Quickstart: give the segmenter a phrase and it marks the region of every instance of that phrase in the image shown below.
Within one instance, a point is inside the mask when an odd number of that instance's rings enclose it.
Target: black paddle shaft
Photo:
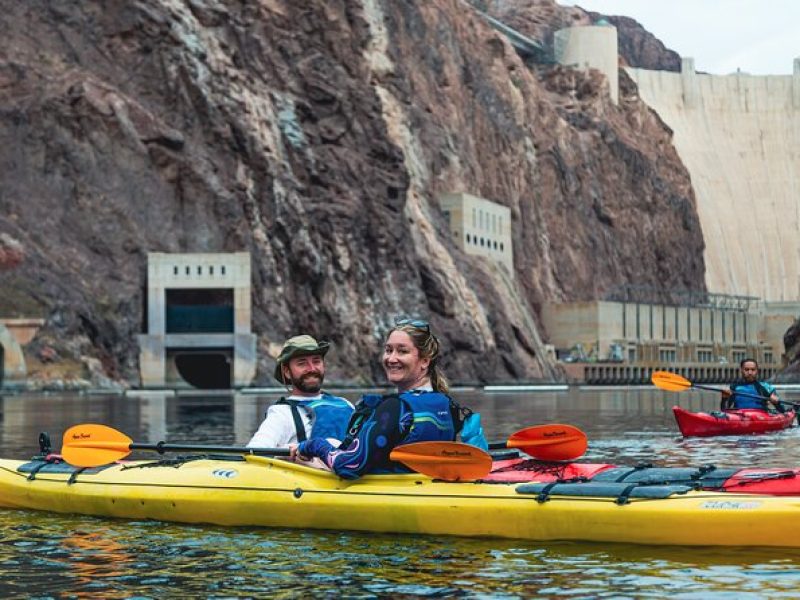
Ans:
[[[742,396],[758,399],[764,401],[769,399],[758,395],[745,392],[736,391],[735,394]],[[722,392],[723,390],[715,387],[692,383],[692,387],[717,392]],[[800,404],[795,403],[781,400],[777,401],[782,404],[791,406],[794,408],[800,407]]]
[[[133,443],[129,445],[130,450],[146,450],[155,451],[161,454],[168,452],[182,451],[191,452],[204,452],[257,455],[276,456],[289,456],[290,452],[288,448],[256,448],[229,446],[199,445],[187,444],[170,444],[162,441],[155,444]]]

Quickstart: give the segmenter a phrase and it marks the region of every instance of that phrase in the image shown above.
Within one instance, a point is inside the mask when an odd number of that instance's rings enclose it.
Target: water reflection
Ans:
[[[62,540],[61,546],[66,557],[64,568],[73,580],[73,585],[78,589],[76,597],[94,597],[108,587],[106,581],[123,576],[134,558],[123,545],[111,538],[111,533],[108,527],[103,526],[91,531],[80,529],[74,530]],[[90,592],[80,590],[92,590]]]
[[[557,422],[570,423],[583,429],[589,437],[589,447],[584,459],[588,461],[633,463],[648,462],[676,466],[710,462],[730,466],[758,464],[762,466],[794,466],[800,445],[796,428],[761,436],[738,436],[711,438],[681,438],[670,408],[676,403],[693,410],[715,410],[719,398],[711,393],[672,393],[650,388],[616,389],[572,389],[568,391],[518,394],[463,391],[455,394],[458,401],[480,411],[487,436],[500,441],[515,431],[531,425]],[[17,395],[1,398],[0,456],[20,458],[38,452],[38,432],[50,432],[54,449],[58,449],[63,430],[79,423],[103,423],[121,430],[136,441],[150,443],[161,441],[193,443],[245,444],[258,426],[267,408],[278,396],[241,394],[202,397],[148,394],[139,398],[120,396],[97,396]],[[355,402],[359,399],[359,392],[348,391],[342,394]]]
[[[280,597],[284,596],[343,597],[449,596],[522,598],[527,597],[663,597],[668,594],[691,599],[717,594],[762,598],[794,593],[800,583],[800,554],[793,551],[699,548],[695,549],[571,543],[531,544],[513,541],[354,534],[325,531],[310,532],[219,528],[42,515],[35,516],[19,511],[0,512],[0,529],[6,534],[0,549],[0,590],[7,598],[66,594],[73,597]]]
[[[534,544],[515,541],[353,534],[344,532],[239,529],[116,520],[5,510],[0,512],[0,596],[5,597],[266,597],[294,597],[301,595],[331,597],[457,596],[472,597],[662,597],[667,594],[682,598],[795,596],[800,581],[800,551],[735,548],[679,548],[592,544]],[[674,466],[713,464],[721,466],[795,466],[800,452],[797,428],[763,436],[681,439],[670,409],[677,402],[694,410],[714,410],[719,399],[712,394],[673,394],[650,389],[572,390],[565,392],[488,395],[465,390],[456,394],[458,400],[480,411],[489,437],[502,440],[515,430],[538,423],[570,422],[587,432],[590,442],[584,461],[629,464],[645,462]],[[275,396],[238,395],[205,397],[149,396],[139,398],[119,396],[7,396],[1,400],[0,457],[26,458],[38,451],[38,432],[49,431],[56,451],[65,428],[81,422],[105,423],[123,431],[138,442],[245,444]],[[353,401],[359,393],[344,392]]]

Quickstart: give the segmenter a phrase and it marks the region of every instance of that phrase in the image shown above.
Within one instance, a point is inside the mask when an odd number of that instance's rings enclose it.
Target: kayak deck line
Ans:
[[[420,498],[420,493],[405,492],[356,490],[350,489],[351,485],[358,486],[366,483],[364,479],[369,478],[374,482],[387,483],[391,480],[414,480],[416,490],[421,485],[431,484],[464,487],[475,486],[476,482],[450,482],[428,478],[420,478],[415,474],[370,475],[357,481],[348,482],[323,471],[319,471],[328,479],[347,484],[337,489],[313,489],[298,487],[263,487],[222,485],[208,485],[169,483],[153,483],[138,481],[127,482],[84,479],[74,479],[70,484],[68,472],[39,474],[31,483],[65,484],[71,487],[82,485],[87,486],[106,486],[137,489],[141,488],[212,491],[216,493],[225,492],[250,492],[291,494],[295,496],[309,494],[327,494],[353,496],[368,496]],[[494,489],[513,488],[517,495],[505,494],[471,494],[438,492],[424,497],[441,499],[484,500],[491,499],[531,501],[544,502],[533,496],[541,492],[531,486],[548,486],[553,484],[522,483],[518,482],[477,482],[480,485],[491,485]],[[620,484],[621,487],[629,487],[639,490],[658,487],[677,487],[686,489],[673,491],[670,496],[656,497],[630,497],[630,504],[664,499],[668,497],[673,500],[698,498],[700,493],[705,499],[722,499],[734,502],[746,498],[765,498],[762,494],[738,494],[734,496],[723,491],[707,490],[693,490],[687,486],[673,484],[659,485],[645,482]],[[587,494],[575,495],[555,488],[544,501],[567,500],[585,502],[617,503],[618,494]],[[96,476],[101,473],[114,474],[126,469],[124,464],[121,469],[108,468],[92,473],[78,473],[88,478]],[[0,465],[0,471],[28,480],[26,472]],[[590,490],[592,486],[591,482],[575,483],[564,482],[557,485]],[[302,469],[320,470],[282,461],[291,466],[298,466]],[[146,469],[155,466],[150,462],[140,465]],[[694,496],[684,496],[691,491],[696,492]],[[275,460],[264,457],[255,457],[264,460]],[[216,459],[212,462],[225,462]]]
[[[800,469],[774,468],[754,469],[705,465],[698,467],[656,467],[646,464],[629,466],[595,463],[541,461],[536,459],[516,457],[495,460],[493,469],[486,477],[475,481],[456,481],[457,484],[506,485],[536,482],[581,485],[588,489],[587,484],[653,486],[688,486],[696,490],[777,495],[800,496],[800,483],[781,489],[770,488],[746,492],[731,489],[778,481],[785,482],[800,478]],[[150,461],[120,461],[97,467],[84,468],[72,466],[62,460],[45,460],[37,458],[19,465],[13,474],[30,480],[41,478],[50,481],[61,481],[61,478],[42,477],[48,475],[67,475],[66,484],[99,482],[77,478],[84,476],[92,476],[115,467],[121,472],[129,470],[169,467],[175,469],[191,465],[197,461],[212,461],[221,465],[215,471],[227,472],[246,462],[284,471],[294,471],[306,477],[338,482],[337,489],[344,489],[359,482],[341,479],[329,471],[274,457],[255,455],[236,456],[232,455],[189,455],[175,458]],[[360,482],[412,482],[416,485],[443,481],[418,473],[387,473],[367,475],[361,478]],[[1,464],[0,469],[9,470]]]
[[[452,482],[462,484],[501,485],[542,482],[565,484],[635,484],[640,487],[664,485],[686,485],[696,490],[792,496],[800,496],[800,468],[755,468],[721,467],[711,464],[694,467],[659,467],[644,463],[636,465],[620,465],[563,461],[545,461],[517,456],[510,458],[495,458],[492,469],[486,477],[479,480]],[[75,483],[78,477],[93,475],[117,466],[120,472],[129,470],[168,467],[177,469],[201,460],[217,462],[222,467],[214,470],[225,472],[247,462],[262,466],[268,469],[276,468],[282,471],[293,471],[305,477],[337,482],[337,489],[344,489],[358,482],[340,479],[329,471],[280,458],[257,455],[214,455],[201,454],[149,461],[120,461],[97,467],[76,467],[65,462],[55,454],[43,459],[38,457],[20,464],[13,473],[30,480],[46,475],[68,475],[67,484]],[[383,473],[363,476],[359,482],[412,482],[416,485],[440,480],[418,473]],[[747,492],[733,488],[753,487],[766,482],[772,484]],[[774,482],[781,482],[777,488]]]
[[[34,479],[29,478],[31,472],[22,469],[32,461],[21,463],[16,470],[0,464],[0,470],[25,480],[74,486],[83,485],[141,488],[228,491],[282,492],[295,493],[345,494],[352,496],[420,497],[420,493],[385,491],[373,491],[353,489],[368,484],[414,484],[412,489],[418,490],[427,485],[469,487],[477,486],[504,489],[513,488],[517,495],[505,494],[481,494],[479,498],[519,499],[528,500],[532,494],[540,494],[531,486],[556,487],[548,492],[547,501],[560,498],[580,500],[614,500],[618,495],[615,490],[627,488],[645,490],[660,487],[674,487],[671,497],[676,500],[689,491],[701,492],[707,496],[738,500],[745,497],[763,498],[765,494],[745,492],[732,495],[725,487],[717,486],[704,489],[688,485],[689,480],[696,484],[706,483],[701,479],[647,480],[614,481],[603,476],[615,475],[619,468],[602,471],[590,481],[557,480],[545,483],[514,481],[447,481],[435,479],[416,473],[395,473],[367,475],[357,480],[344,480],[327,471],[275,458],[247,455],[244,461],[238,459],[197,457],[193,460],[182,463],[176,467],[195,466],[200,462],[218,463],[225,465],[210,470],[215,484],[190,484],[171,482],[120,481],[96,480],[97,476],[117,474],[134,469],[177,468],[169,462],[132,461],[87,469],[72,467],[72,471],[65,470],[53,472],[38,470]],[[216,473],[235,471],[235,466],[253,462],[269,468],[275,466],[284,471],[297,471],[303,474],[321,478],[337,485],[334,489],[222,485]],[[738,478],[731,478],[736,469],[725,469],[720,477],[742,486],[772,479],[783,479],[795,477],[794,471],[780,470],[774,473],[744,473]],[[429,497],[467,499],[477,497],[473,494],[437,492]],[[568,488],[588,492],[577,495],[562,491]],[[662,498],[634,497],[630,500],[642,501]],[[615,491],[599,493],[604,486]],[[635,468],[621,470],[636,472]],[[589,490],[598,491],[594,496]]]

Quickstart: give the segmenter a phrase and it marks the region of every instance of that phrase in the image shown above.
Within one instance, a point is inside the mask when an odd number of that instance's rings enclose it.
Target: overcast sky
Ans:
[[[726,74],[740,70],[753,74],[792,74],[793,58],[800,58],[800,0],[556,0],[563,5],[577,5],[587,10],[612,15],[620,15],[634,18],[668,47],[684,57],[694,57],[696,70],[716,74]]]

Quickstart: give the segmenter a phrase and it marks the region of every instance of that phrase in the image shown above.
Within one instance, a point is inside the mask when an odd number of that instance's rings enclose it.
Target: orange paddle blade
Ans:
[[[651,380],[654,385],[662,389],[669,391],[683,391],[691,388],[692,384],[689,380],[677,374],[665,371],[656,371],[651,375]]]
[[[492,470],[492,458],[488,453],[474,446],[458,442],[418,442],[395,447],[390,454],[391,460],[401,462],[413,470],[431,477],[448,481],[470,481],[484,477]]]
[[[588,446],[587,435],[576,427],[564,424],[548,424],[530,427],[516,432],[510,436],[506,444],[507,448],[517,448],[529,455],[540,460],[553,461],[571,460],[583,456]]]
[[[90,467],[108,464],[126,457],[131,453],[130,447],[132,440],[124,434],[108,426],[97,424],[82,424],[71,427],[64,432],[61,453],[65,461],[73,465],[81,467]]]

